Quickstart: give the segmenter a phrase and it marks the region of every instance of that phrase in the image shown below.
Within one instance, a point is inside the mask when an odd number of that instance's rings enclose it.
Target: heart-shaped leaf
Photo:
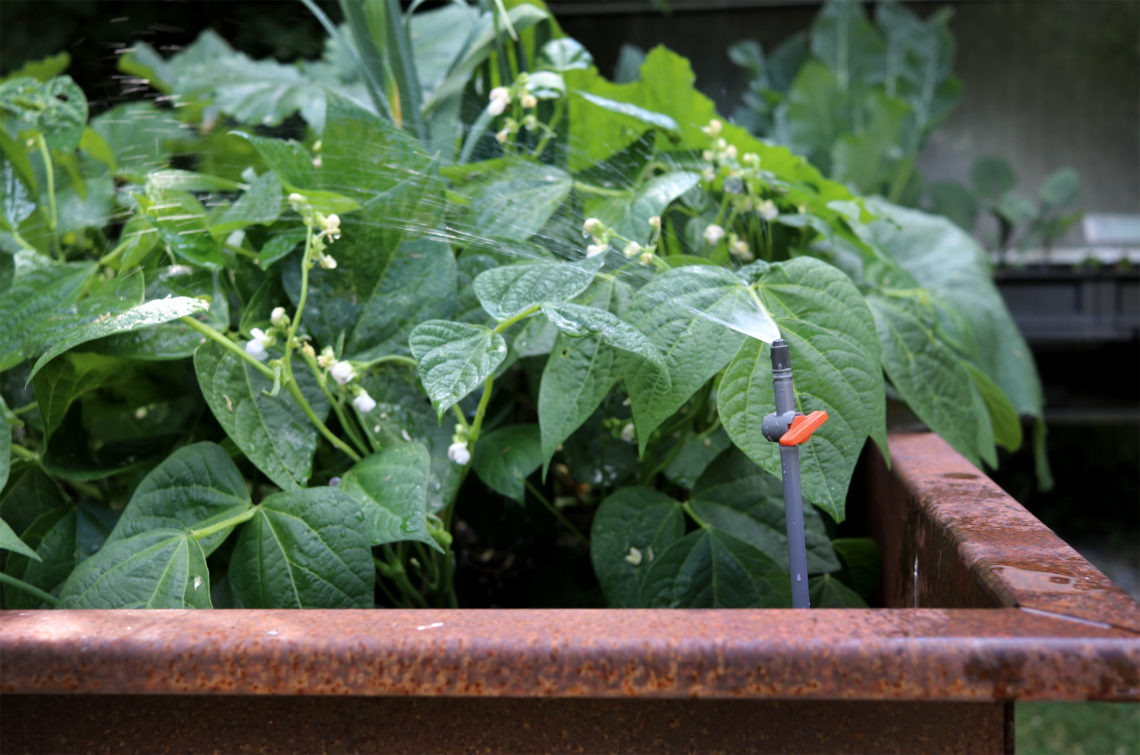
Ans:
[[[409,346],[418,363],[421,380],[439,416],[482,384],[504,360],[507,354],[507,346],[502,336],[486,327],[442,320],[428,320],[414,328],[409,337]]]

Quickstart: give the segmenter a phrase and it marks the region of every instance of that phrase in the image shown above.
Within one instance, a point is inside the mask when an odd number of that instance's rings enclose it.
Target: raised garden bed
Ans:
[[[929,751],[1010,752],[1014,700],[1140,700],[1140,606],[935,435],[894,433],[890,439],[893,467],[865,458],[866,522],[884,557],[883,608],[863,610],[749,610],[25,611],[0,613],[0,718],[6,751],[84,752],[255,750],[413,752],[444,751]]]

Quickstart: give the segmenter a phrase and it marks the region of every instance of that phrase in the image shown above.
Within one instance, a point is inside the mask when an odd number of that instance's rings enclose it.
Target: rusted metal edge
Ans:
[[[891,436],[894,470],[889,476],[873,472],[869,507],[879,527],[887,575],[896,561],[919,556],[920,570],[910,589],[924,601],[935,596],[944,578],[964,582],[946,593],[948,606],[1032,605],[1021,608],[897,608],[870,610],[690,610],[64,611],[0,613],[0,693],[58,693],[307,694],[552,697],[621,697],[967,701],[1029,699],[1140,699],[1140,639],[1129,623],[1129,600],[1076,554],[1061,553],[1073,576],[1093,585],[1050,614],[1048,597],[1061,589],[1028,590],[1008,577],[1011,569],[1056,568],[1051,552],[1068,548],[970,467],[937,467],[949,447],[926,436]],[[975,538],[995,535],[985,521],[990,516],[1015,528],[1036,550],[1020,543],[1008,554]],[[884,588],[895,605],[907,605],[905,580]],[[1095,608],[1112,623],[1079,615]],[[1024,552],[1037,552],[1045,561],[1026,562]]]
[[[1074,699],[1140,699],[1140,640],[1128,633],[1009,610],[966,609],[788,610],[662,610],[54,611],[9,612],[0,617],[0,693],[182,693],[605,697],[699,697],[703,698],[917,700]]]
[[[889,436],[893,467],[888,473],[881,459],[873,460],[868,501],[873,529],[884,555],[885,590],[888,605],[903,607],[934,606],[946,607],[991,605],[1022,608],[1073,620],[1093,622],[1140,634],[1140,606],[1111,581],[938,436],[929,433],[907,434],[897,433]]]

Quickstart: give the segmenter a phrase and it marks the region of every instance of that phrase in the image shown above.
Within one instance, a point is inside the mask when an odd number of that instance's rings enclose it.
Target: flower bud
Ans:
[[[711,224],[704,231],[703,236],[707,243],[714,245],[720,241],[725,236],[725,230],[720,226],[715,224]]]
[[[773,201],[769,199],[770,200],[765,200],[759,205],[758,210],[759,213],[764,220],[769,222],[777,218],[779,214],[779,210]]]
[[[376,408],[376,403],[367,392],[361,389],[357,395],[353,398],[353,405],[361,414],[367,414]]]
[[[505,110],[509,100],[505,98],[499,98],[497,99],[492,99],[487,106],[487,111],[493,116],[500,116]]]
[[[302,344],[301,348],[301,352],[306,356],[310,358],[317,358],[314,349],[311,344],[306,342]]]
[[[702,160],[711,163],[714,159],[714,154],[712,150],[708,149],[702,151]]]
[[[715,180],[716,174],[715,170],[711,167],[706,167],[701,171],[701,175],[704,180],[708,182]]]
[[[648,223],[654,231],[659,231],[661,227],[661,221],[660,216],[655,215],[648,218]]]
[[[332,366],[337,361],[333,349],[329,346],[327,346],[322,349],[321,353],[317,358],[318,366],[322,369],[326,369]]]
[[[336,269],[337,263],[335,259],[331,255],[321,254],[319,261],[320,266],[324,269],[329,270]]]
[[[352,380],[355,375],[352,365],[346,361],[339,361],[332,365],[330,372],[331,375],[337,383],[342,385]]]
[[[635,241],[632,241],[627,244],[623,250],[623,254],[628,258],[632,258],[639,255],[644,250],[639,243]]]
[[[751,262],[754,257],[746,241],[739,239],[734,239],[729,246],[731,253],[738,258],[745,262]]]
[[[729,159],[735,159],[738,153],[737,149],[735,145],[729,145],[724,148],[724,155]]]
[[[496,141],[501,144],[505,144],[509,138],[510,134],[509,129],[505,128],[496,133],[495,136]]]
[[[634,443],[636,436],[635,427],[633,423],[628,423],[621,428],[620,436],[623,441],[627,443]]]
[[[529,109],[537,107],[537,100],[534,95],[527,93],[521,97],[520,102],[523,108]]]
[[[587,258],[594,257],[604,253],[607,247],[599,244],[591,244],[587,246],[586,255]]]
[[[604,229],[604,227],[600,220],[594,217],[590,217],[585,220],[582,227],[584,233],[592,235],[599,235]]]
[[[702,130],[705,134],[711,137],[717,137],[722,132],[723,126],[722,122],[717,119],[711,119],[707,126],[703,127]]]
[[[273,309],[270,316],[271,323],[275,328],[282,329],[288,329],[290,322],[290,320],[286,313],[284,307],[278,306]]]
[[[462,466],[470,462],[471,456],[466,441],[460,441],[451,444],[448,449],[448,456],[451,461]]]
[[[639,258],[640,264],[647,266],[651,264],[654,256],[652,251],[647,250],[642,253]]]

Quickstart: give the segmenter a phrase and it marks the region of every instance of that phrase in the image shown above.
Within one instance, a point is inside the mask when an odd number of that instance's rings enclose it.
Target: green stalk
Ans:
[[[64,258],[58,239],[58,212],[54,187],[54,170],[49,148],[43,134],[37,133],[35,139],[43,160],[45,168],[49,206],[49,224],[55,249],[60,260]]]
[[[687,501],[682,504],[682,510],[699,526],[703,529],[709,529],[709,524],[695,514],[689,502]]]
[[[360,461],[362,457],[350,446],[334,434],[316,414],[301,392],[295,380],[290,379],[286,386],[295,401],[318,431],[323,436],[335,447],[342,451],[355,462]]]
[[[547,499],[535,485],[526,479],[524,483],[528,491],[554,516],[557,521],[574,535],[578,539],[584,543],[589,543],[588,538],[572,523]]]
[[[58,605],[59,601],[56,597],[31,584],[2,572],[0,572],[0,583],[6,583],[26,592],[53,606]]]
[[[199,529],[191,530],[190,535],[196,539],[200,539],[243,523],[253,518],[257,511],[257,508],[251,504],[247,509],[240,513],[223,520]]]
[[[28,461],[38,462],[39,458],[39,455],[32,451],[16,444],[11,444],[11,451],[12,455],[16,456]]]
[[[215,329],[189,316],[184,316],[179,320],[237,355],[251,365],[267,378],[271,380],[275,379],[274,371],[264,364],[249,354],[241,347]]]

